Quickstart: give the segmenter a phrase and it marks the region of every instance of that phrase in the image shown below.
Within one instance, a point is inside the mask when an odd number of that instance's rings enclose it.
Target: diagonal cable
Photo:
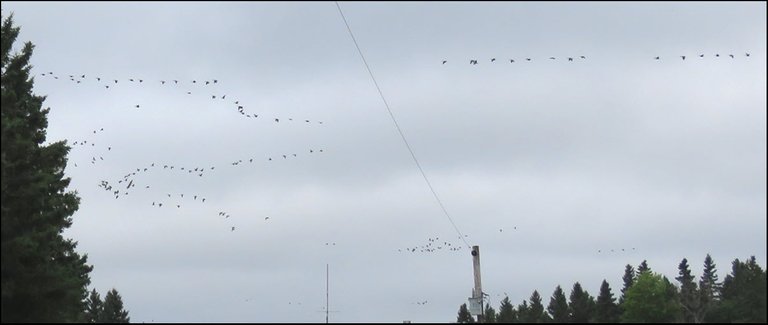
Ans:
[[[424,179],[433,195],[444,213],[458,234],[460,239],[471,249],[471,245],[466,240],[458,228],[440,199],[426,175],[409,143],[406,138],[386,100],[363,54],[340,7],[338,1],[334,1],[351,37],[376,88],[396,128],[407,148],[410,154]]]

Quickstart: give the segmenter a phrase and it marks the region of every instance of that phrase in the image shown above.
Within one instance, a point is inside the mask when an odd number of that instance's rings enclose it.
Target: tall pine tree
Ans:
[[[605,279],[604,279],[601,285],[600,292],[595,306],[594,321],[600,323],[615,323],[619,321],[619,317],[620,315],[618,306],[617,306],[609,285]]]
[[[553,322],[560,323],[565,323],[569,321],[569,316],[568,305],[566,297],[560,285],[558,285],[553,293],[553,294],[548,305],[547,310],[551,317]]]
[[[102,317],[102,313],[104,306],[99,293],[94,288],[90,294],[86,302],[85,319],[84,321],[88,323],[93,323],[100,322]]]
[[[550,320],[548,316],[545,312],[541,297],[537,290],[534,290],[530,298],[530,303],[527,315],[527,322],[532,323],[544,323]]]
[[[122,299],[120,295],[115,288],[109,291],[105,297],[104,301],[103,310],[101,316],[100,322],[107,323],[130,323],[130,317],[128,317],[128,311],[124,310],[123,305]]]
[[[701,300],[699,291],[695,282],[695,277],[692,275],[686,258],[684,258],[678,266],[679,272],[679,276],[675,278],[680,284],[680,289],[679,300],[680,304],[683,309],[683,320],[686,322],[701,323],[703,319],[703,315],[701,305]]]
[[[517,313],[514,307],[510,301],[509,297],[505,297],[500,304],[499,311],[496,319],[497,323],[513,323],[518,321]]]
[[[619,305],[623,304],[623,302],[625,298],[626,291],[631,287],[634,282],[635,276],[635,271],[633,267],[631,265],[627,264],[625,268],[625,272],[622,279],[623,279],[623,287],[621,290],[621,295],[619,299]]]
[[[647,261],[645,260],[643,260],[637,269],[637,275],[639,276],[640,273],[647,272],[651,270],[649,266],[647,265]]]
[[[527,319],[529,319],[529,311],[530,309],[526,300],[523,300],[521,304],[519,304],[517,310],[517,314],[518,322],[526,323],[531,322]]]
[[[78,209],[79,199],[75,192],[65,192],[71,180],[63,176],[69,148],[63,140],[45,146],[48,109],[42,109],[43,97],[32,93],[34,79],[30,77],[30,59],[35,46],[30,42],[25,43],[20,53],[11,54],[12,48],[21,28],[14,27],[12,14],[2,21],[1,54],[2,73],[0,91],[2,132],[0,185],[2,262],[2,322],[67,322],[82,321],[91,268],[86,264],[87,255],[80,256],[75,250],[76,242],[62,237],[62,232],[72,224],[71,216]]]
[[[497,314],[493,307],[492,308],[491,304],[486,304],[483,315],[483,322],[486,323],[496,323],[497,321]]]
[[[573,287],[571,294],[570,293],[569,310],[570,318],[572,322],[581,323],[585,323],[591,321],[593,315],[594,303],[593,297],[591,297],[587,291],[583,290],[579,282],[576,282]]]
[[[700,293],[699,297],[701,301],[702,314],[704,321],[708,321],[710,317],[711,312],[716,309],[719,302],[719,296],[721,284],[718,281],[718,277],[715,263],[708,253],[705,258],[703,272],[699,282],[699,287]]]
[[[457,317],[457,323],[474,323],[474,320],[472,316],[469,311],[466,303],[465,303],[460,306]]]

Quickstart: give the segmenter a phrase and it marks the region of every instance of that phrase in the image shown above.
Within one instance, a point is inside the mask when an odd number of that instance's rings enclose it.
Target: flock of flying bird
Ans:
[[[575,60],[586,59],[586,56],[581,55],[577,57],[567,57],[567,61],[572,62]],[[470,65],[477,65],[479,60],[475,59],[470,59],[469,62]],[[529,62],[533,61],[533,59],[529,57],[525,57],[524,61]],[[727,54],[732,60],[736,57],[734,54]],[[442,64],[445,65],[449,61],[446,59],[442,60]],[[489,61],[492,63],[498,60],[495,58],[491,58]],[[509,59],[510,63],[518,62],[513,58]],[[706,54],[699,54],[698,57],[700,58],[704,58]],[[684,60],[688,57],[685,55],[678,56]],[[657,60],[661,60],[661,56],[655,56],[654,59]],[[721,56],[718,52],[713,56],[718,58]],[[548,60],[556,60],[556,57],[549,57]],[[750,53],[745,53],[744,56],[746,57],[750,57]],[[518,60],[523,61],[523,58]]]
[[[175,172],[192,176],[199,177],[212,173],[216,170],[218,164],[196,164],[192,166],[182,166],[178,164],[153,162],[148,165],[140,167],[130,171],[120,178],[112,181],[101,180],[98,185],[117,199],[125,198],[137,188],[147,191],[154,191],[153,187],[148,184],[141,183],[137,176],[144,176],[152,172]],[[97,142],[105,128],[101,127],[70,143],[73,149],[90,149],[91,163],[94,165],[105,161],[105,157],[109,160],[107,153],[114,153],[112,146],[97,146]],[[190,203],[205,204],[207,199],[200,193],[187,194],[185,199],[185,193],[172,194],[168,193],[164,194],[156,193],[156,197],[151,203],[151,207],[180,209]],[[264,155],[260,159],[255,155],[245,158],[231,161],[226,165],[235,166],[253,164],[255,160],[269,162],[297,158],[302,154],[298,152],[292,152],[273,155]],[[107,79],[99,77],[89,78],[85,75],[76,76],[71,74],[68,79],[75,84],[84,84],[88,81],[100,83],[107,89],[121,83],[118,79]],[[245,106],[235,99],[234,104],[241,116],[249,118],[258,118],[259,114],[251,114],[245,111]],[[220,84],[218,79],[200,81],[192,80],[191,85],[207,86]],[[171,85],[185,85],[178,80],[159,80],[160,86]],[[145,85],[150,84],[145,79],[131,78],[126,82],[138,85]],[[316,155],[325,151],[324,149],[309,148],[304,155]],[[217,215],[230,222],[231,214],[220,210]],[[40,75],[55,80],[61,79],[50,71]],[[303,124],[323,124],[323,122],[304,119]],[[211,95],[211,99],[226,100],[226,95]],[[228,231],[236,231],[236,226],[230,225]],[[279,123],[281,119],[276,117],[273,122]],[[138,104],[134,107],[138,109],[142,107]],[[72,166],[79,167],[75,161]],[[270,220],[269,215],[264,220]],[[193,94],[190,90],[186,94]],[[293,121],[293,117],[286,120]],[[101,149],[99,153],[94,152]]]
[[[188,88],[192,86],[210,86],[219,84],[218,79],[206,80],[199,80],[195,79],[188,82],[180,81],[176,79],[164,80],[156,80],[153,82],[138,78],[128,78],[127,81],[123,79],[123,84],[127,83],[137,85],[148,85],[151,83],[165,87],[187,87],[185,91],[187,95],[192,95],[193,91]],[[242,117],[249,118],[258,118],[259,114],[246,112],[244,103],[243,105],[240,100],[231,101],[231,103]],[[120,84],[118,79],[95,77],[95,82],[107,90],[111,89],[110,86],[115,87]],[[69,81],[75,84],[82,84],[87,81],[93,81],[94,77],[89,78],[84,74],[76,74],[72,75],[68,75]],[[212,100],[226,101],[227,94],[211,94],[209,91],[209,95]],[[40,76],[60,80],[60,77],[52,72],[40,73]],[[306,124],[323,124],[323,121],[313,121],[309,119],[298,119],[295,121],[302,121]],[[278,124],[281,120],[280,117],[269,118]],[[131,107],[138,109],[142,108],[141,104],[134,104]],[[295,120],[291,117],[281,119],[290,122]]]

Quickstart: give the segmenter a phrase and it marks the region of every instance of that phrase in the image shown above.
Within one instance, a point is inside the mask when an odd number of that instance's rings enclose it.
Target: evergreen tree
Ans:
[[[512,323],[517,322],[518,318],[515,310],[508,297],[505,297],[501,302],[498,314],[496,319],[497,323]]]
[[[635,276],[635,271],[633,267],[631,265],[627,264],[625,268],[625,272],[623,278],[623,282],[624,284],[622,289],[621,290],[621,295],[619,299],[619,304],[620,306],[623,302],[625,298],[625,294],[627,290],[631,287],[634,282]]]
[[[675,279],[680,282],[680,291],[679,300],[680,304],[683,309],[683,320],[686,322],[700,323],[703,319],[701,303],[701,299],[699,295],[699,291],[694,280],[696,279],[691,273],[687,260],[684,258],[678,266],[679,272],[679,276]]]
[[[675,298],[670,296],[670,292],[674,292],[675,287],[661,276],[649,271],[647,272],[640,272],[634,284],[627,290],[625,300],[623,304],[623,313],[621,317],[623,322],[644,322],[663,323],[673,322],[678,319],[679,311],[679,306]]]
[[[530,298],[530,302],[528,311],[527,316],[527,322],[532,323],[544,323],[549,321],[549,317],[545,312],[541,297],[535,289]]]
[[[637,269],[637,275],[639,276],[640,273],[647,272],[651,270],[649,266],[647,264],[646,260],[643,260]]]
[[[569,309],[570,321],[578,323],[584,323],[588,322],[592,319],[594,300],[587,291],[583,290],[580,284],[576,282],[573,287],[571,294],[570,293]]]
[[[569,321],[568,303],[562,288],[558,285],[553,293],[548,306],[547,309],[553,321],[557,323],[565,323]]]
[[[710,255],[708,253],[705,258],[703,273],[699,282],[700,293],[699,297],[701,301],[700,304],[702,308],[702,315],[705,321],[709,319],[710,312],[716,309],[719,301],[719,294],[721,285],[718,281],[716,266]]]
[[[474,323],[474,320],[467,307],[466,303],[465,303],[460,306],[460,307],[457,318],[457,323]]]
[[[128,316],[128,311],[123,309],[123,303],[120,295],[115,288],[109,291],[105,297],[103,308],[102,316],[99,322],[106,323],[129,323],[130,319]]]
[[[496,323],[497,321],[497,316],[496,311],[492,307],[490,304],[486,304],[484,311],[483,318],[483,322],[486,323]]]
[[[521,304],[519,306],[518,304],[517,313],[517,322],[522,323],[526,323],[530,322],[529,319],[529,309],[530,309],[526,300],[523,300]]]
[[[721,299],[721,303],[716,320],[728,322],[751,322],[766,323],[766,316],[768,312],[766,309],[766,293],[768,289],[766,286],[766,272],[757,264],[754,255],[748,262],[742,262],[737,259],[733,260],[732,273],[726,276],[722,284]]]
[[[601,285],[599,297],[598,296],[595,308],[594,320],[599,323],[617,323],[619,320],[620,312],[618,307],[615,302],[616,299],[614,298],[609,285],[605,279],[604,279]]]
[[[30,77],[30,59],[35,46],[30,42],[25,43],[20,53],[11,54],[12,47],[20,31],[20,27],[14,27],[13,14],[2,20],[0,48],[2,75],[0,85],[2,135],[1,139],[0,170],[1,238],[2,322],[69,322],[82,321],[90,281],[89,274],[93,267],[86,265],[87,255],[80,256],[75,250],[77,243],[62,237],[62,232],[72,224],[71,216],[78,209],[79,199],[75,192],[65,192],[71,180],[63,176],[69,148],[63,140],[45,146],[48,109],[42,109],[43,97],[32,93],[34,79]]]
[[[85,317],[84,322],[91,323],[95,323],[101,321],[102,316],[101,316],[104,306],[99,293],[94,288],[91,293],[86,302]]]

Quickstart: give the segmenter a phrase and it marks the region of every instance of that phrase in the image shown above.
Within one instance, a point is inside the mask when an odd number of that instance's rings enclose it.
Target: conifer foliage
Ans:
[[[64,140],[45,145],[48,108],[42,109],[45,97],[33,94],[34,79],[30,77],[30,59],[35,45],[27,41],[18,53],[11,53],[21,27],[14,26],[12,14],[2,19],[1,56],[1,98],[2,144],[0,185],[1,189],[2,277],[2,322],[73,322],[82,320],[92,267],[86,264],[87,255],[80,256],[75,250],[77,243],[62,237],[62,232],[72,224],[71,217],[78,208],[79,200],[75,192],[66,192],[70,179],[63,176],[69,149]]]

